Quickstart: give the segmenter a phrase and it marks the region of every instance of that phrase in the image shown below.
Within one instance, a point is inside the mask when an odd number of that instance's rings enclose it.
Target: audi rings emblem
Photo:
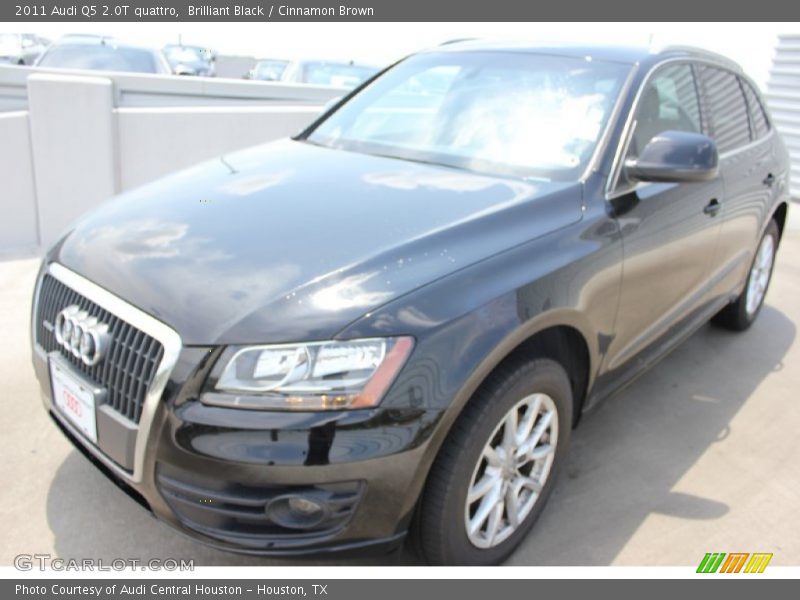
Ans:
[[[89,315],[87,311],[81,309],[76,305],[71,305],[62,310],[57,316],[54,329],[57,342],[88,366],[94,366],[101,361],[109,345],[110,339],[107,324],[99,322],[97,318]]]

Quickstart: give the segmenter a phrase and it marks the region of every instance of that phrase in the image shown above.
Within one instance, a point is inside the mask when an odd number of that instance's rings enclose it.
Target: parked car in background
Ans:
[[[789,156],[753,83],[734,62],[701,50],[483,44],[451,44],[408,57],[323,115],[296,137],[229,154],[131,191],[83,216],[47,251],[35,287],[32,314],[32,357],[47,412],[70,440],[138,502],[181,532],[219,548],[253,554],[294,555],[397,547],[408,534],[428,563],[484,566],[504,561],[533,528],[566,462],[571,432],[582,414],[632,381],[709,320],[735,331],[750,328],[761,311],[789,209]],[[94,520],[114,517],[91,507],[73,507]],[[708,378],[716,377],[717,356],[708,355]],[[682,427],[673,418],[662,427]]]
[[[346,88],[354,88],[373,75],[379,70],[377,67],[349,62],[338,62],[319,60],[298,60],[288,64],[282,73],[280,80],[289,83],[298,83],[324,85]]]
[[[33,34],[24,33],[20,34],[16,33],[0,33],[0,64],[27,65],[32,65],[49,44],[49,40]]]
[[[216,52],[208,48],[198,46],[175,44],[170,44],[163,47],[163,52],[174,74],[182,75],[212,77],[216,74],[215,70]]]
[[[161,51],[153,48],[122,42],[110,37],[72,35],[61,38],[47,48],[34,65],[45,68],[57,68],[159,74],[172,74],[172,69]]]
[[[289,65],[291,61],[278,59],[264,59],[258,61],[250,71],[246,74],[245,78],[254,80],[267,81],[279,81]]]

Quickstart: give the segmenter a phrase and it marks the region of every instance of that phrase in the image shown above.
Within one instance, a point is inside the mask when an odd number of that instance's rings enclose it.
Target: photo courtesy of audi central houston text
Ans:
[[[49,427],[60,430],[85,459],[174,534],[229,553],[297,561],[405,552],[430,565],[497,565],[507,560],[526,538],[535,546],[539,517],[551,510],[569,470],[570,442],[602,406],[710,322],[733,345],[757,328],[776,262],[788,234],[792,168],[789,151],[760,85],[732,59],[709,50],[686,46],[640,47],[614,44],[521,42],[463,39],[426,47],[382,68],[359,61],[265,57],[240,68],[240,89],[286,90],[285,99],[308,83],[317,96],[294,135],[229,152],[128,187],[82,214],[46,244],[30,298],[30,353]],[[96,61],[114,61],[111,72],[135,63],[164,81],[203,82],[210,96],[231,62],[209,47],[178,40],[161,53],[90,34],[49,39],[38,61],[46,74],[29,78],[33,143],[44,111],[33,94],[63,85],[69,76],[45,68],[79,69],[83,83]],[[94,82],[83,103],[114,89],[114,137],[146,140],[128,125],[148,110],[143,85],[128,72],[109,87]],[[211,121],[194,120],[191,140],[226,135]],[[178,147],[166,142],[139,162],[153,165]],[[652,427],[678,433],[685,425],[666,416]],[[706,552],[779,552],[768,548],[707,548]],[[698,519],[720,514],[708,498]],[[176,109],[166,108],[151,118],[167,121]],[[714,379],[715,355],[709,352],[707,377]],[[685,563],[697,565],[704,556],[687,553]],[[190,113],[213,119],[214,107]]]

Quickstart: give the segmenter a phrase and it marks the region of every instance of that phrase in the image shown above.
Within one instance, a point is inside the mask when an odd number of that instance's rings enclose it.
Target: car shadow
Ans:
[[[790,319],[777,310],[765,304],[756,324],[747,332],[737,333],[706,325],[626,389],[600,404],[597,409],[585,415],[573,435],[571,451],[557,487],[533,532],[506,564],[569,565],[610,565],[649,514],[661,514],[689,521],[718,519],[728,513],[729,506],[713,499],[672,491],[676,484],[709,448],[728,437],[732,420],[767,375],[783,368],[783,358],[795,340],[796,328]]]
[[[533,531],[506,563],[514,565],[609,565],[649,515],[659,513],[686,520],[718,519],[726,514],[730,507],[715,500],[672,491],[676,483],[712,445],[728,436],[731,420],[769,373],[783,368],[782,359],[795,340],[795,325],[782,313],[766,304],[755,326],[740,335],[707,325],[623,391],[585,416],[573,435],[572,446],[558,485]],[[193,559],[195,565],[270,565],[304,564],[397,565],[420,564],[407,547],[394,553],[354,558],[281,560],[239,555],[215,550],[181,535],[152,517],[92,466],[78,451],[73,450],[61,465],[51,483],[47,500],[47,516],[58,555],[64,558],[96,557],[109,562],[115,558],[162,558]]]

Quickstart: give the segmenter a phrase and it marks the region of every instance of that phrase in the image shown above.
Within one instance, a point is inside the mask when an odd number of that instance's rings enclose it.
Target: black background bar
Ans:
[[[797,581],[775,579],[757,575],[736,575],[705,574],[684,580],[560,580],[524,579],[460,580],[338,580],[299,580],[265,579],[229,580],[158,579],[152,580],[121,579],[45,579],[3,580],[0,586],[0,597],[6,600],[15,599],[85,600],[91,598],[106,600],[260,600],[298,600],[302,598],[322,600],[401,600],[434,598],[465,600],[502,600],[520,598],[643,598],[649,600],[688,600],[692,598],[723,598],[727,600],[781,598],[796,597]],[[151,586],[167,588],[171,586],[188,586],[172,593],[153,593]],[[87,592],[69,593],[75,587],[87,587]],[[19,585],[28,586],[28,593],[20,592]],[[122,594],[123,586],[127,586],[132,594]],[[38,593],[29,591],[34,586],[41,588]]]
[[[62,21],[66,22],[161,21],[230,21],[253,22],[280,21],[312,22],[359,21],[369,22],[430,21],[446,22],[563,21],[800,21],[800,3],[793,0],[759,0],[750,2],[717,0],[674,0],[649,2],[642,0],[333,0],[289,0],[274,2],[258,0],[140,0],[88,1],[84,0],[1,0],[0,5],[0,21]],[[288,9],[325,9],[320,13],[299,14]],[[343,12],[341,6],[351,10]]]

